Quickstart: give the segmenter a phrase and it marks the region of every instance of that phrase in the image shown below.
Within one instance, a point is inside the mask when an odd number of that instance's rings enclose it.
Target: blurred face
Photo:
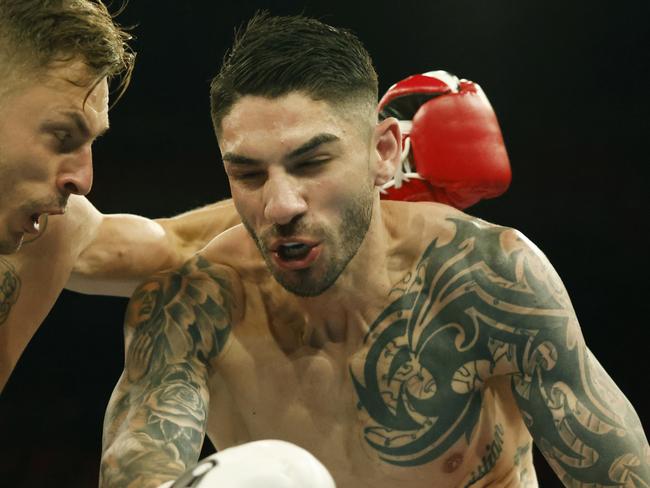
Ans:
[[[39,230],[39,218],[47,214],[60,214],[64,212],[70,194],[86,195],[92,186],[92,142],[108,128],[108,89],[106,80],[101,80],[87,98],[89,85],[78,86],[67,80],[88,80],[88,74],[82,63],[67,63],[49,71],[46,76],[6,94],[0,100],[0,254],[8,254],[18,250],[25,234],[37,234]]]
[[[373,131],[370,121],[352,120],[326,102],[313,100],[299,92],[273,99],[246,95],[236,103],[222,122],[219,142],[234,201],[244,224],[255,241],[271,272],[277,281],[289,291],[301,296],[314,296],[322,293],[332,285],[358,250],[370,225],[376,193],[374,163],[372,147]]]

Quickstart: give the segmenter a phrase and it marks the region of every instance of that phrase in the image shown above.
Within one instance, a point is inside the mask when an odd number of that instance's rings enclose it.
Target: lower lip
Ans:
[[[275,263],[280,267],[287,270],[298,270],[307,268],[313,264],[319,256],[321,251],[321,247],[322,246],[318,245],[311,248],[309,252],[304,258],[295,260],[285,260],[280,257],[278,252],[274,252],[272,253]]]

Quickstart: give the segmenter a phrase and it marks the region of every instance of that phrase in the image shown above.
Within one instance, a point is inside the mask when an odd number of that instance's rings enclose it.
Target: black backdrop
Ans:
[[[382,90],[409,74],[441,68],[481,83],[500,119],[513,168],[513,185],[505,196],[476,205],[469,213],[521,230],[542,248],[559,271],[571,295],[589,345],[636,408],[647,427],[650,418],[647,398],[649,289],[648,179],[647,175],[650,104],[647,88],[650,39],[650,2],[639,0],[612,2],[604,0],[543,0],[313,1],[264,2],[260,0],[210,1],[132,0],[120,21],[135,25],[138,60],[131,88],[112,112],[112,128],[95,148],[95,185],[89,199],[103,212],[133,212],[152,217],[167,216],[229,196],[209,118],[208,84],[232,38],[233,29],[261,6],[279,14],[303,13],[355,30],[374,57]],[[126,300],[64,293],[23,356],[0,401],[0,485],[16,487],[88,487],[96,484],[104,407],[122,367],[121,322]],[[560,486],[540,461],[539,474],[543,486]]]

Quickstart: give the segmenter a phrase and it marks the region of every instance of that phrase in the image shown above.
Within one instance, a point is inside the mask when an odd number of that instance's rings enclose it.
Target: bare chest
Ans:
[[[409,367],[398,373],[396,362],[373,358],[368,346],[344,358],[334,350],[305,350],[289,356],[279,349],[270,336],[265,341],[259,337],[250,342],[234,338],[212,380],[209,431],[211,439],[220,448],[258,439],[274,438],[288,440],[309,449],[330,469],[340,487],[384,486],[431,487],[481,486],[500,477],[521,479],[523,466],[534,474],[529,454],[530,438],[512,401],[507,383],[495,381],[461,401],[457,399],[447,403],[447,409],[433,400],[440,390],[431,391],[431,379]]]

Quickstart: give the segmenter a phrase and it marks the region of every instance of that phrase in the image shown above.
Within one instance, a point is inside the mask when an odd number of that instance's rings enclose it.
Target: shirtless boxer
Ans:
[[[353,36],[311,19],[257,17],[236,41],[211,89],[213,119],[234,202],[244,224],[227,231],[176,271],[158,275],[137,289],[127,309],[125,368],[110,401],[105,422],[101,477],[102,487],[154,487],[175,477],[197,460],[205,433],[219,450],[266,438],[286,440],[307,449],[325,464],[339,487],[537,487],[530,446],[535,441],[565,486],[649,486],[650,450],[637,414],[586,346],[567,293],[545,256],[518,231],[493,225],[438,203],[380,202],[379,189],[390,179],[401,159],[400,130],[394,117],[377,122],[375,110],[377,91],[376,76],[366,51]],[[238,487],[227,480],[216,486]],[[255,470],[255,457],[246,469]]]
[[[137,284],[155,271],[181,264],[213,236],[240,221],[230,203],[213,205],[175,218],[154,221],[131,215],[102,215],[82,196],[89,192],[92,182],[91,145],[96,138],[108,129],[108,79],[122,79],[125,87],[133,62],[133,55],[125,43],[129,36],[118,28],[102,3],[88,0],[0,0],[0,391],[5,384],[24,348],[52,306],[63,287],[83,292],[129,296]]]

